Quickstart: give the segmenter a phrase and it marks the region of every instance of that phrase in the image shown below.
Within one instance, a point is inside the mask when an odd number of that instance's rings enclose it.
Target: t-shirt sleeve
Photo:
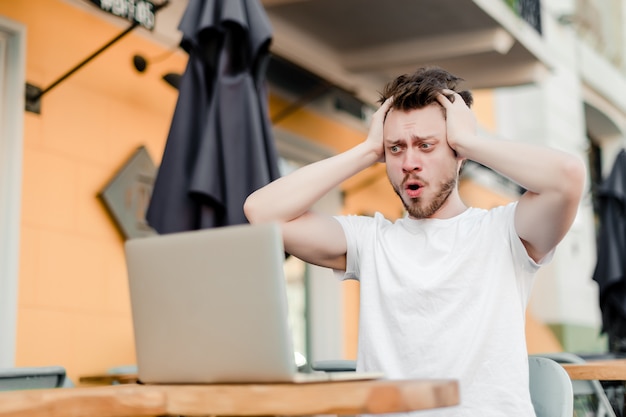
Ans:
[[[341,280],[352,279],[359,280],[360,274],[359,264],[361,249],[360,243],[364,242],[368,237],[374,223],[372,218],[364,216],[348,215],[350,216],[335,216],[335,218],[341,225],[344,231],[347,245],[346,260],[346,271],[335,270],[335,275]]]
[[[526,305],[534,282],[535,274],[541,266],[545,265],[550,262],[553,256],[554,249],[549,253],[539,262],[535,262],[528,253],[524,245],[515,228],[515,211],[517,207],[517,202],[513,202],[505,206],[501,206],[491,210],[490,213],[494,216],[492,219],[496,228],[507,231],[507,235],[508,245],[510,249],[512,261],[515,265],[517,285],[521,302]]]
[[[521,266],[526,272],[534,273],[542,266],[549,264],[554,256],[555,250],[554,248],[538,262],[531,258],[524,245],[515,228],[515,223],[514,219],[515,215],[515,211],[517,208],[517,202],[513,202],[504,207],[505,214],[509,232],[509,238],[514,256],[515,260],[519,262]]]

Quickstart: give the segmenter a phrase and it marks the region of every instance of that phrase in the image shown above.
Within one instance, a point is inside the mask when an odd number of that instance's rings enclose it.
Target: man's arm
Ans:
[[[382,159],[384,154],[382,143],[382,128],[384,117],[390,106],[389,101],[384,103],[374,115],[368,137],[364,142],[345,152],[330,158],[305,166],[286,176],[279,179],[256,191],[248,197],[244,205],[244,211],[250,223],[275,222],[281,223],[285,248],[287,252],[307,262],[336,269],[346,269],[346,240],[342,227],[332,216],[315,213],[309,209],[331,190],[352,176]]]
[[[537,146],[526,143],[482,138],[477,135],[475,118],[460,96],[456,95],[452,104],[443,94],[437,99],[447,110],[447,136],[449,145],[456,151],[459,156],[482,164],[498,172],[526,189],[526,193],[520,198],[515,217],[515,227],[529,254],[536,262],[540,260],[559,243],[569,229],[576,215],[582,194],[585,178],[585,168],[581,159],[573,155],[550,148]]]

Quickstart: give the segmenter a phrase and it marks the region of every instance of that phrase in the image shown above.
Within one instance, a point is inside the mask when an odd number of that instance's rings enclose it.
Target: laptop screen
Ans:
[[[290,380],[296,371],[292,342],[287,316],[287,300],[283,267],[284,253],[280,228],[275,224],[241,225],[133,239],[125,244],[139,379],[145,383],[271,382]]]

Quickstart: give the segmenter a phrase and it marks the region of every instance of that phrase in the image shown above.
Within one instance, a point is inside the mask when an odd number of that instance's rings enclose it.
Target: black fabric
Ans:
[[[271,25],[259,0],[190,0],[179,26],[183,34],[181,45],[189,54],[187,66],[181,80],[179,95],[162,160],[155,182],[145,219],[160,234],[247,223],[242,207],[246,196],[279,176],[278,159],[268,114],[268,104],[265,76],[271,39]]]
[[[618,154],[611,172],[601,185],[598,191],[598,201],[600,226],[597,245],[597,262],[592,278],[598,283],[600,307],[602,312],[603,331],[608,334],[613,351],[621,351],[626,348],[626,152],[622,149]]]

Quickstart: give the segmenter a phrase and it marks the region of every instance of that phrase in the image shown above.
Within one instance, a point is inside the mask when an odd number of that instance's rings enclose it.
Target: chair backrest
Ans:
[[[26,390],[31,389],[58,388],[67,386],[65,367],[55,366],[48,366],[46,367],[28,367],[0,368],[0,391]]]
[[[553,360],[548,358],[533,356],[529,356],[529,385],[531,398],[537,417],[573,417],[573,393],[572,384],[569,376],[562,366]]]
[[[592,415],[598,417],[616,417],[616,414],[610,401],[601,383],[596,380],[573,380],[572,382],[574,397],[574,408],[577,412],[577,415]],[[536,355],[537,356],[545,357],[553,360],[559,363],[586,363],[585,359],[575,354],[567,352],[557,352],[555,353],[548,353]]]
[[[312,364],[312,369],[318,371],[331,372],[335,372],[356,371],[356,360],[338,359],[340,360],[327,360],[317,361]]]

